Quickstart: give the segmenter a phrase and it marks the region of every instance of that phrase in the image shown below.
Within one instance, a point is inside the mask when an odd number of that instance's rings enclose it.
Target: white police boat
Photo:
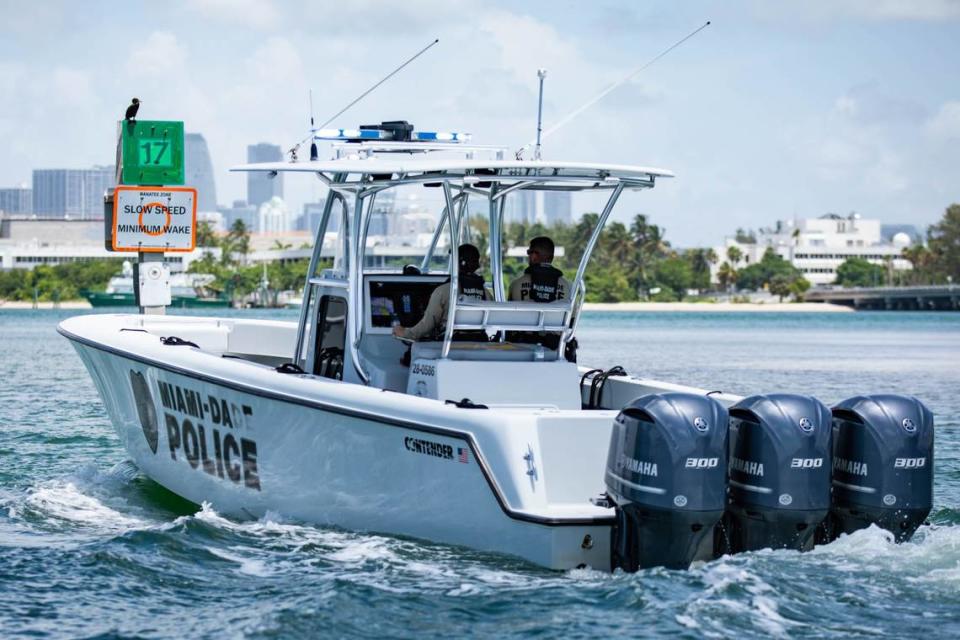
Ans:
[[[334,138],[332,159],[245,165],[239,171],[312,173],[330,189],[311,260],[299,322],[143,315],[87,315],[68,319],[58,327],[84,361],[125,449],[144,474],[172,492],[237,518],[257,518],[270,511],[308,523],[413,537],[514,555],[552,569],[678,567],[719,554],[766,547],[808,548],[874,522],[906,540],[928,515],[932,496],[933,416],[918,400],[900,396],[856,396],[830,409],[810,396],[778,394],[743,397],[626,375],[621,369],[581,366],[568,360],[576,333],[591,251],[623,191],[649,189],[672,173],[651,167],[507,159],[502,149],[471,146],[458,134],[429,134],[386,123],[356,131],[318,132],[317,138]],[[502,229],[507,201],[537,191],[600,191],[607,199],[571,284],[569,298],[543,303],[507,301],[503,278]],[[450,296],[444,333],[437,340],[406,345],[391,334],[395,319],[407,326],[418,320],[435,286],[458,288],[457,245],[470,238],[469,217],[481,215],[488,226],[493,299],[480,301]],[[406,202],[389,196],[397,189],[435,194],[443,209],[417,269],[378,265],[370,236],[385,208]],[[490,340],[458,341],[457,332],[485,333]]]

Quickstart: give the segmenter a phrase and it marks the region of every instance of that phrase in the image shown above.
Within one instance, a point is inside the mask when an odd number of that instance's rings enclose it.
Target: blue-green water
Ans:
[[[806,553],[765,551],[724,558],[683,571],[651,570],[630,575],[581,570],[556,574],[511,558],[406,539],[320,528],[287,521],[280,513],[256,522],[231,522],[208,508],[198,511],[137,474],[125,458],[83,365],[54,326],[70,312],[0,311],[0,634],[8,636],[95,637],[280,637],[303,636],[424,637],[460,635],[566,637],[647,636],[722,637],[819,636],[959,637],[960,628],[960,314],[587,314],[581,326],[581,361],[587,364],[622,364],[632,373],[744,394],[775,391],[811,392],[829,404],[864,391],[916,394],[935,412],[937,422],[935,507],[930,520],[908,544],[896,545],[880,530],[866,530]],[[294,318],[289,311],[270,316]]]

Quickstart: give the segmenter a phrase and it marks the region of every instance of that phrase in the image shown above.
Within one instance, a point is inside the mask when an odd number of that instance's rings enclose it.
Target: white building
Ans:
[[[104,222],[100,220],[70,220],[43,218],[4,218],[0,219],[0,270],[31,269],[39,265],[54,265],[72,262],[116,258],[136,259],[136,253],[109,252],[105,247],[104,234]],[[165,260],[174,272],[187,269],[192,261],[203,256],[201,250],[190,253],[166,253]],[[220,249],[214,249],[215,254],[219,255]]]
[[[844,217],[834,214],[827,214],[818,218],[807,218],[778,222],[774,228],[759,230],[755,243],[738,242],[734,237],[727,237],[722,245],[714,248],[719,260],[712,266],[712,276],[715,281],[719,267],[728,259],[728,248],[736,246],[743,256],[734,267],[741,268],[759,261],[769,247],[801,271],[806,279],[815,285],[833,284],[835,280],[837,268],[849,258],[861,258],[878,265],[887,265],[890,261],[894,270],[900,271],[912,269],[911,263],[902,257],[902,250],[911,244],[911,238],[905,233],[897,233],[891,242],[884,241],[881,234],[881,224],[879,220],[862,219],[857,213]]]
[[[267,201],[261,204],[258,211],[258,224],[256,230],[262,234],[274,234],[290,232],[293,228],[292,219],[287,207],[283,200],[277,196],[273,196]]]

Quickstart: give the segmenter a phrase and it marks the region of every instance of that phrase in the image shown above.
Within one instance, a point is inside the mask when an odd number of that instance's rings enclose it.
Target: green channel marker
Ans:
[[[120,123],[122,148],[120,183],[127,185],[184,185],[184,123],[180,121],[124,121]]]

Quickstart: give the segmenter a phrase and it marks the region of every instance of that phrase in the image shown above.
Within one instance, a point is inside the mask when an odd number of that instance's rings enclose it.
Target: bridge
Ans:
[[[854,307],[856,309],[883,310],[960,310],[960,285],[944,285],[913,286],[903,287],[873,287],[837,288],[826,287],[810,289],[805,296],[805,300],[811,302],[825,302]]]

